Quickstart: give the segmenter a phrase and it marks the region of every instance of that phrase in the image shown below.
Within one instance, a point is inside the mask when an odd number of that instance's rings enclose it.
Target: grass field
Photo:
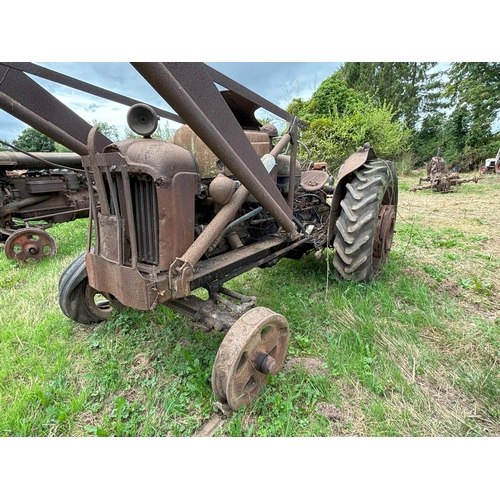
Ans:
[[[227,283],[229,288],[258,297],[258,304],[285,315],[290,325],[290,344],[284,370],[272,378],[256,403],[226,416],[217,409],[210,382],[211,369],[222,335],[218,333],[203,334],[182,317],[165,308],[149,313],[127,310],[96,326],[76,325],[59,311],[56,287],[61,273],[86,247],[86,220],[53,226],[49,231],[58,242],[58,256],[34,265],[19,265],[0,256],[0,436],[196,436],[209,420],[218,417],[217,436],[500,436],[500,278],[500,226],[498,216],[500,176],[484,176],[478,184],[463,184],[453,193],[441,194],[428,191],[409,191],[418,181],[418,172],[400,179],[400,198],[396,231],[389,264],[377,281],[368,285],[333,282],[330,252],[319,263],[310,255],[298,261],[283,260],[271,269],[256,269]]]

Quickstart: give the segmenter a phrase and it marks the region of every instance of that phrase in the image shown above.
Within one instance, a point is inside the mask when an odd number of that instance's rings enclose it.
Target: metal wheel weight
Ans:
[[[289,330],[288,323],[285,317],[264,307],[257,307],[248,311],[239,318],[228,331],[220,346],[214,362],[212,373],[212,388],[219,402],[226,404],[233,410],[249,404],[256,399],[261,389],[267,382],[268,374],[277,374],[283,365],[289,343]]]
[[[8,237],[5,243],[5,253],[7,258],[21,262],[35,262],[48,257],[56,255],[57,251],[57,246],[55,241],[51,235],[44,230],[39,228],[23,228],[15,231]]]

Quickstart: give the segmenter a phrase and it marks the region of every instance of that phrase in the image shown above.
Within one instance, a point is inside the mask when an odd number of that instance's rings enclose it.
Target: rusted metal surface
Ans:
[[[52,153],[48,152],[30,153],[26,153],[6,151],[0,151],[0,170],[5,169],[6,171],[22,169],[41,169],[50,167],[53,168],[74,168],[83,173],[83,167],[81,161],[81,156],[75,153]]]
[[[338,180],[339,181],[357,169],[370,160],[376,159],[376,154],[374,150],[369,143],[365,143],[359,150],[348,158],[343,165],[339,173]]]
[[[222,174],[218,174],[212,182],[210,183],[209,192],[210,195],[216,204],[220,205],[224,205],[228,203],[231,199],[235,192],[237,188],[235,183],[233,180]]]
[[[133,106],[141,101],[119,94],[71,77],[47,68],[28,62],[2,62],[0,65],[9,68],[28,74],[40,77],[46,80],[50,81],[108,100],[127,106]],[[182,119],[177,115],[161,108],[152,106],[158,116],[180,123],[184,123]]]
[[[37,228],[23,228],[15,231],[6,239],[4,252],[7,258],[21,262],[39,261],[41,259],[53,256],[57,253],[57,246],[55,240],[44,230]]]
[[[195,432],[194,437],[213,437],[215,434],[218,428],[222,426],[224,422],[224,420],[221,416],[217,415],[213,415],[203,426],[202,428]]]
[[[376,270],[380,270],[381,266],[385,264],[388,258],[389,252],[391,248],[395,225],[396,217],[396,205],[382,205],[378,218],[375,234],[373,251],[374,267]]]
[[[222,403],[227,403],[233,411],[255,400],[262,388],[267,382],[267,374],[277,374],[284,362],[289,340],[289,330],[288,323],[285,317],[264,307],[256,307],[242,315],[234,324],[228,332],[222,342],[215,359],[212,374],[212,387],[217,398]]]
[[[219,72],[213,68],[203,64],[204,68],[214,81],[242,96],[246,99],[254,103],[259,107],[267,110],[286,121],[290,123],[296,118],[291,114],[255,93],[251,91],[242,85]],[[297,120],[297,125],[302,129],[307,129],[307,124],[301,120]]]
[[[230,111],[203,66],[198,63],[133,63],[133,65],[152,86],[177,112],[191,127],[200,138],[207,144],[238,178],[247,189],[278,222],[289,234],[296,229],[291,219],[291,213],[274,183]]]
[[[291,165],[295,165],[297,158],[297,150],[298,132],[297,121],[295,118],[290,125],[288,132],[290,139],[291,146],[290,163]],[[288,200],[288,204],[291,210],[293,210],[294,201],[295,193],[295,175],[293,170],[291,167],[290,172],[289,179]]]
[[[452,192],[454,187],[464,183],[472,182],[477,183],[479,178],[476,175],[470,178],[461,178],[459,174],[448,168],[443,158],[439,157],[440,149],[438,149],[438,154],[429,161],[427,165],[427,177],[419,179],[419,185],[410,190],[413,191],[431,189],[437,192],[443,193]],[[427,184],[420,186],[421,182],[427,182]]]
[[[442,172],[431,176],[428,184],[423,186],[415,187],[411,189],[413,191],[431,189],[437,192],[445,193],[450,192],[454,190],[453,188],[464,183],[472,182],[477,183],[479,179],[475,176],[471,178],[461,178],[458,173],[450,173]]]
[[[440,148],[438,148],[437,155],[431,158],[431,159],[427,164],[426,168],[428,177],[434,176],[434,175],[446,172],[449,169],[447,169],[445,160],[440,156]]]
[[[227,203],[223,205],[208,225],[184,254],[171,265],[170,270],[170,289],[173,298],[179,298],[188,295],[190,291],[189,281],[193,280],[194,274],[193,268],[203,255],[223,232],[226,227],[234,218],[237,212],[249,196],[249,192],[244,185],[240,185]],[[269,155],[264,157],[267,164],[266,170],[271,171],[274,165],[274,158]]]
[[[88,216],[89,206],[89,198],[87,181],[82,166],[80,156],[74,153],[36,153],[0,152],[0,241],[4,241],[10,234],[19,229],[25,228],[28,223],[38,221],[38,227],[46,229],[54,223],[65,222]]]
[[[276,181],[279,188],[284,196],[289,196],[292,187],[296,194],[296,191],[301,183],[301,179],[304,173],[301,169],[299,161],[295,160],[295,168],[292,168],[291,158],[289,155],[279,154],[276,158],[276,168],[272,171],[276,173]],[[290,176],[294,174],[295,181],[293,186],[290,186]]]
[[[239,317],[249,309],[255,306],[256,302],[256,297],[242,295],[222,287],[218,292],[211,292],[209,299],[201,299],[193,295],[187,297],[180,300],[171,300],[163,304],[173,310],[180,313],[189,318],[196,326],[204,331],[216,330],[222,332],[227,332]]]
[[[153,139],[130,139],[111,146],[101,154],[95,153],[83,161],[92,172],[101,209],[97,213],[97,198],[93,197],[94,220],[96,235],[95,249],[88,261],[90,269],[89,280],[92,287],[113,294],[125,305],[139,309],[152,309],[161,297],[164,301],[171,297],[168,290],[150,282],[150,275],[157,276],[169,269],[178,256],[183,254],[193,243],[195,232],[194,200],[199,188],[199,178],[193,158],[187,151],[173,144]],[[129,289],[142,290],[143,294],[129,294]]]
[[[86,140],[91,126],[42,87],[22,72],[0,63],[0,108],[78,154],[87,154]],[[99,133],[98,142],[101,149],[111,141]]]
[[[327,171],[315,170],[311,170],[304,172],[301,178],[301,186],[305,191],[310,192],[314,192],[323,187],[327,182],[329,177]]]
[[[190,262],[193,267],[228,224],[233,220],[238,210],[247,199],[249,192],[242,184],[232,196],[230,200],[222,207],[188,250],[182,255],[181,259]]]
[[[219,158],[188,125],[184,125],[175,132],[172,142],[190,151],[196,159],[200,167],[200,174],[203,179],[209,179],[214,178],[221,173],[227,176],[234,175],[228,166],[222,162]],[[249,130],[244,130],[245,135],[250,142],[256,153],[260,157],[270,152],[270,145],[269,136],[264,132]]]
[[[302,239],[294,243],[289,244],[285,236],[271,236],[259,242],[250,245],[246,245],[235,250],[201,261],[196,265],[192,279],[192,288],[203,287],[210,288],[211,285],[217,286],[217,283],[222,283],[257,266],[276,259],[297,247],[307,243],[308,239]]]

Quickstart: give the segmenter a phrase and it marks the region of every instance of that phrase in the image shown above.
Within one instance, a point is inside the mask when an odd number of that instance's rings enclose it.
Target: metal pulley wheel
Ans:
[[[289,330],[288,323],[285,317],[264,307],[257,307],[248,311],[239,318],[230,329],[223,340],[216,356],[212,372],[212,387],[218,401],[229,405],[231,409],[235,410],[252,402],[258,395],[261,389],[267,382],[268,374],[277,374],[283,365],[289,343]]]
[[[56,255],[57,251],[56,243],[52,236],[44,230],[39,228],[25,228],[17,230],[10,235],[5,242],[5,253],[7,258],[21,262],[36,262],[44,258]]]

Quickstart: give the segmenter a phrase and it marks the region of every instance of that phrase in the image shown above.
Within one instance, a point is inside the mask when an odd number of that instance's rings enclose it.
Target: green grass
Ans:
[[[85,232],[86,222],[81,220],[67,225],[61,225],[48,231],[57,238],[60,253],[52,260],[43,260],[35,265],[20,266],[1,255],[0,264],[0,321],[2,325],[0,347],[0,434],[6,436],[68,435],[74,432],[75,415],[80,413],[86,401],[86,394],[80,378],[80,370],[86,362],[82,343],[75,334],[75,326],[61,315],[57,300],[57,285],[61,269],[71,262],[71,255],[80,252],[85,245]]]
[[[108,322],[95,326],[76,325],[63,315],[57,304],[57,285],[60,274],[86,246],[86,221],[58,225],[49,230],[59,245],[57,257],[24,267],[0,257],[0,436],[193,436],[214,413],[223,417],[216,436],[500,436],[500,322],[497,311],[499,262],[497,224],[494,214],[477,208],[489,196],[497,196],[499,184],[483,184],[477,193],[467,183],[446,202],[459,205],[448,209],[429,192],[410,193],[402,189],[397,231],[389,264],[376,282],[369,284],[335,283],[331,274],[331,251],[319,262],[309,255],[299,261],[283,260],[270,269],[255,269],[227,283],[229,288],[258,297],[258,303],[286,316],[290,327],[290,343],[284,369],[271,378],[255,403],[227,416],[217,410],[210,380],[213,362],[223,335],[217,332],[203,333],[178,314],[162,307],[148,314],[128,309],[114,314]],[[459,199],[466,187],[469,204]],[[423,200],[428,200],[431,209],[423,209]]]

